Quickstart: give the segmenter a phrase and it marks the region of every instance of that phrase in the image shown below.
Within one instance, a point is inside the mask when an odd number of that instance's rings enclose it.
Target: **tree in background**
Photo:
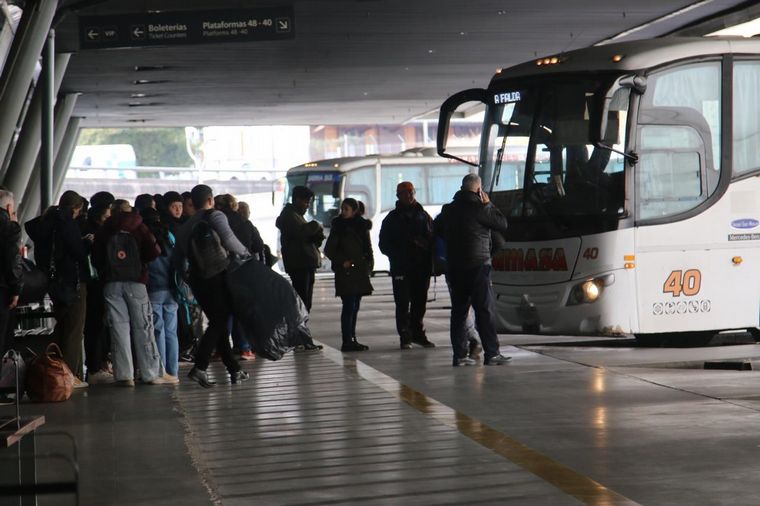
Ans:
[[[83,129],[79,138],[78,145],[131,144],[135,150],[138,166],[177,167],[193,167],[193,161],[187,154],[185,132],[184,128],[127,128],[125,129]]]

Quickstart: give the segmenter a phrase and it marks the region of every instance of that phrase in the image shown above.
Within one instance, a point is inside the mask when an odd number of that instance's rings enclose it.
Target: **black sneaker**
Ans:
[[[207,372],[205,370],[201,370],[196,367],[193,367],[188,374],[189,378],[199,383],[202,387],[207,388],[213,387],[216,383],[208,378]]]
[[[319,351],[323,349],[323,346],[321,345],[316,344],[312,342],[308,342],[310,343],[305,343],[303,346],[304,351]]]
[[[477,361],[474,360],[468,357],[458,358],[455,357],[453,360],[453,364],[451,364],[455,367],[466,366],[470,366],[477,365]]]
[[[424,335],[412,339],[413,343],[421,346],[427,348],[434,348],[435,344],[433,342],[429,341],[427,337],[423,334]]]
[[[413,347],[412,342],[410,341],[402,340],[400,343],[400,349],[412,349]]]
[[[359,341],[355,341],[355,340],[344,344],[340,347],[342,352],[346,352],[365,351],[369,349],[369,347],[358,342]]]
[[[230,373],[231,383],[232,384],[237,384],[247,380],[251,377],[250,376],[247,372],[242,370],[239,370],[233,373]]]
[[[478,341],[473,339],[473,340],[469,341],[469,349],[468,354],[469,358],[476,360],[480,360],[480,355],[482,351],[482,347]]]
[[[508,363],[511,359],[511,357],[499,354],[493,357],[488,358],[484,360],[484,365],[489,366],[500,365],[504,365]]]

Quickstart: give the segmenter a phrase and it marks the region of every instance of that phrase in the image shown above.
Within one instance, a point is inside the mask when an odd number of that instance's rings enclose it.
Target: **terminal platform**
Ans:
[[[435,349],[399,350],[390,278],[374,277],[375,294],[362,300],[357,335],[370,351],[345,354],[340,352],[340,306],[330,278],[318,278],[311,320],[312,333],[326,348],[321,352],[290,354],[277,363],[260,359],[242,363],[252,379],[240,385],[227,385],[221,362],[210,369],[222,384],[207,390],[185,378],[189,367],[182,368],[179,387],[138,385],[135,389],[100,384],[75,393],[72,399],[62,404],[23,404],[23,414],[45,415],[48,429],[68,431],[79,443],[81,505],[227,505],[553,505],[760,505],[760,376],[756,370],[703,370],[706,361],[753,361],[760,358],[758,345],[693,348],[640,348],[629,340],[501,335],[502,353],[514,357],[506,366],[452,367],[448,333],[449,301],[443,280],[431,286],[426,325]],[[40,504],[74,504],[63,497],[40,500]],[[48,446],[41,439],[39,451],[56,451]]]

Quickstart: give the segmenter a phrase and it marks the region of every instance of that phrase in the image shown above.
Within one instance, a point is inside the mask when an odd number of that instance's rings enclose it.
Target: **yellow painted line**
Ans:
[[[640,506],[639,504],[619,494],[588,477],[579,473],[478,420],[453,409],[375,369],[360,361],[345,356],[335,349],[325,345],[324,355],[335,362],[355,372],[361,377],[407,403],[420,412],[430,416],[492,451],[504,457],[569,495],[588,505],[599,506]]]

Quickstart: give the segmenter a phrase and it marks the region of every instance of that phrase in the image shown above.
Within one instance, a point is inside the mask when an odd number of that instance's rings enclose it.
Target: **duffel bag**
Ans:
[[[67,400],[72,396],[74,381],[73,374],[63,359],[61,350],[56,343],[50,343],[42,355],[35,356],[28,365],[26,373],[25,384],[27,394],[32,401],[39,402],[59,402]]]

